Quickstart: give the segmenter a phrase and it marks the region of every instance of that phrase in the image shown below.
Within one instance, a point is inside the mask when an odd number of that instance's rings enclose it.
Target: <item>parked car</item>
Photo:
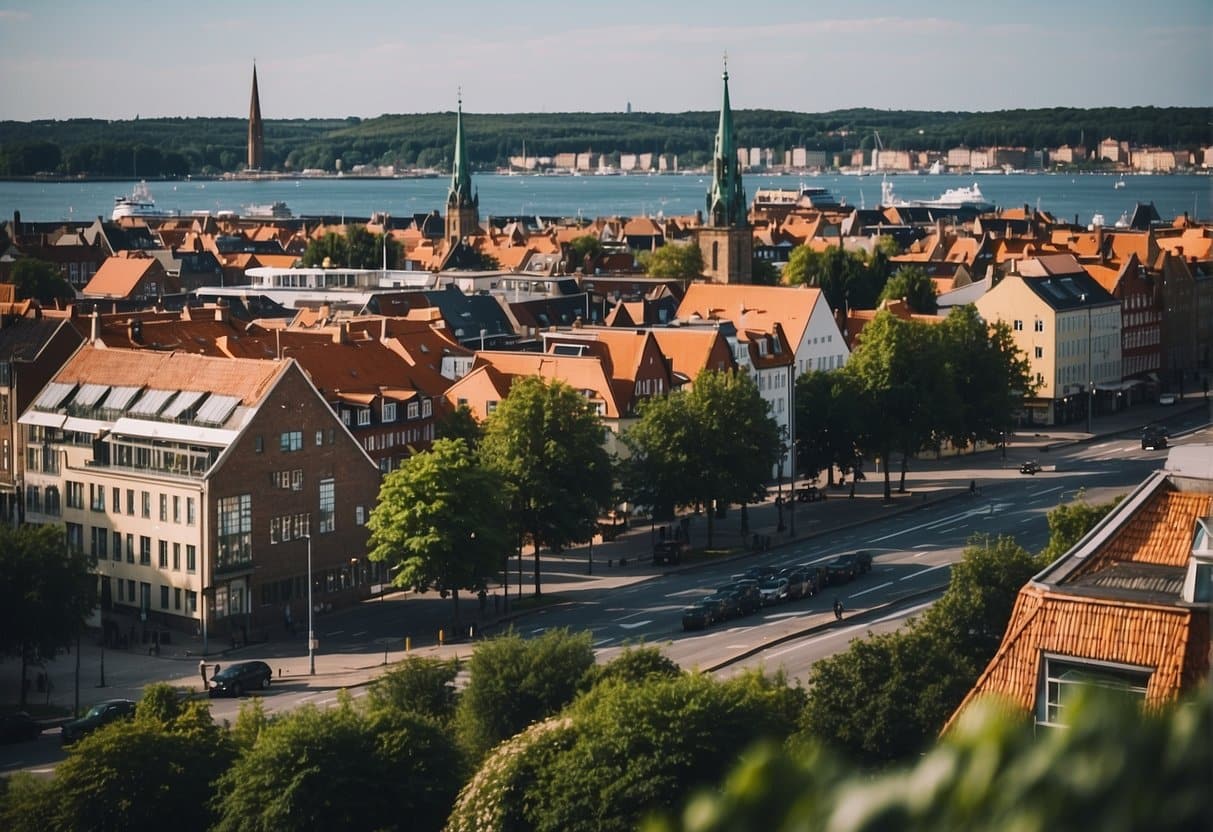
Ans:
[[[798,486],[796,497],[799,502],[813,502],[821,500],[825,500],[827,496],[826,492],[820,489],[815,485]]]
[[[36,721],[27,713],[23,711],[0,714],[0,743],[12,743],[32,740],[37,738],[42,733],[42,724]]]
[[[776,567],[772,565],[758,565],[747,568],[743,574],[743,578],[755,580],[760,582],[775,575],[778,571]]]
[[[1031,475],[1034,475],[1042,470],[1042,468],[1038,462],[1034,460],[1028,460],[1021,464],[1020,469],[1020,473]]]
[[[270,685],[273,673],[267,663],[260,661],[247,661],[226,666],[211,678],[208,688],[208,695],[212,697],[227,695],[238,697],[245,691],[256,689],[267,689]]]
[[[746,579],[734,582],[718,588],[718,593],[729,592],[737,592],[739,605],[739,614],[744,615],[757,611],[761,606],[761,597],[757,581]]]
[[[841,555],[828,562],[825,567],[829,583],[834,584],[850,581],[870,570],[872,561],[871,554],[865,551],[859,551]]]
[[[829,582],[824,567],[813,564],[801,564],[799,568],[806,573],[808,580],[808,587],[804,593],[805,597],[810,597],[816,594]]]
[[[682,612],[682,627],[684,631],[697,630],[707,628],[714,622],[713,613],[713,607],[701,600],[685,607]]]
[[[773,576],[761,582],[759,586],[762,605],[771,605],[787,599],[788,597],[788,579],[784,577],[779,577]]]
[[[124,699],[113,699],[97,703],[82,717],[65,723],[61,730],[61,741],[63,745],[68,745],[104,726],[120,720],[133,718],[136,707],[135,701]]]
[[[1141,448],[1144,450],[1164,449],[1168,447],[1168,432],[1165,427],[1157,425],[1151,425],[1146,427],[1143,431],[1141,439]]]
[[[812,584],[808,571],[798,567],[787,567],[780,570],[780,576],[788,579],[788,599],[796,599],[806,597],[812,594]]]
[[[737,617],[742,614],[741,597],[736,591],[719,591],[700,600],[711,608],[714,622],[718,622]]]

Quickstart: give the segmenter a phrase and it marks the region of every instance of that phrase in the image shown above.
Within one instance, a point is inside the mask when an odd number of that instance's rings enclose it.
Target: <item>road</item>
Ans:
[[[1094,503],[1125,494],[1165,461],[1166,451],[1142,451],[1136,437],[1066,447],[1042,456],[1043,470],[1032,477],[1018,473],[1018,464],[981,458],[983,491],[821,537],[800,540],[765,553],[665,574],[616,589],[585,593],[580,600],[526,614],[513,625],[526,637],[554,628],[589,631],[600,660],[606,660],[631,644],[654,644],[684,668],[708,669],[726,677],[748,667],[783,668],[790,678],[806,681],[813,662],[844,649],[852,639],[894,628],[938,597],[967,542],[974,535],[1010,535],[1031,552],[1040,550],[1048,540],[1047,511],[1082,492]],[[855,548],[874,552],[873,571],[852,583],[828,590],[815,597],[778,605],[728,625],[686,634],[681,629],[681,607],[723,584],[752,564],[819,564]],[[340,616],[317,618],[317,631],[325,652],[347,657],[351,668],[377,664],[387,639],[395,643],[415,625],[420,606],[447,603],[432,595],[365,604]],[[274,683],[262,702],[270,714],[304,705],[331,706],[346,683],[336,678],[331,687],[297,678]],[[57,729],[32,742],[0,748],[0,773],[21,769],[48,772],[62,756]],[[302,632],[297,641],[272,644],[250,658],[273,659],[303,654]],[[235,721],[240,700],[212,700],[212,713],[217,721]],[[835,624],[830,607],[837,596],[848,610],[845,621]],[[1173,444],[1209,442],[1208,429],[1174,440]],[[355,698],[366,694],[364,686],[349,690]],[[547,578],[550,590],[559,578]]]

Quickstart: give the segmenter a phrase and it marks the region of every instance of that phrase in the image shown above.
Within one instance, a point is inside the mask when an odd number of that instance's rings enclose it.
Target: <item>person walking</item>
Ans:
[[[207,667],[205,659],[200,659],[198,666],[204,690],[206,689],[208,681],[207,676]]]
[[[833,604],[833,611],[837,620],[841,620],[844,609],[843,605],[840,599],[836,598]]]

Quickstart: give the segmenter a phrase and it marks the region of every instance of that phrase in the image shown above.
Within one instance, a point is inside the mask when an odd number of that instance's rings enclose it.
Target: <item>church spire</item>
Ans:
[[[254,63],[249,116],[248,134],[247,165],[249,169],[258,170],[262,168],[263,154],[263,126],[259,98],[258,86],[255,61]]]
[[[713,183],[707,197],[707,224],[717,227],[746,227],[746,201],[739,168],[729,96],[727,61],[727,54],[724,59],[723,82],[723,95],[718,129],[715,139],[713,162]]]
[[[460,90],[458,102],[455,143],[454,155],[452,167],[452,176],[447,203],[448,209],[471,206],[478,206],[478,194],[473,193],[471,181],[470,167],[463,135],[462,102]]]

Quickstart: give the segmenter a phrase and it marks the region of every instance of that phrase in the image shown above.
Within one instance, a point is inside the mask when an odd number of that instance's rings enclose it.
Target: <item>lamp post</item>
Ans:
[[[306,536],[307,544],[308,618],[308,639],[309,671],[310,675],[315,675],[315,653],[316,643],[313,618],[314,614],[313,593],[312,554],[312,538],[309,532]]]

